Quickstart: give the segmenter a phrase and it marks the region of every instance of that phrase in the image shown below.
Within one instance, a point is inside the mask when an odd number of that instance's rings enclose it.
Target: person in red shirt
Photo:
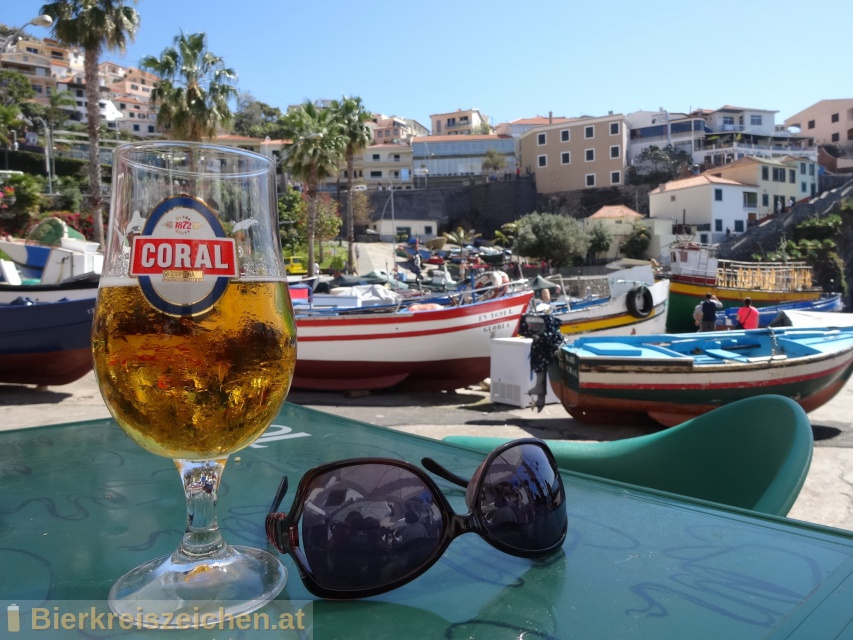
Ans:
[[[744,329],[753,329],[758,327],[759,313],[757,309],[751,306],[751,298],[745,296],[744,301],[744,305],[738,309],[737,316],[737,320]]]

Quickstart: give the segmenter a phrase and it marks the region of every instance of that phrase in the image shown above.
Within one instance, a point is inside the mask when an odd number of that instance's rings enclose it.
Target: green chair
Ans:
[[[776,395],[761,395],[728,404],[674,427],[652,434],[610,442],[582,443],[554,440],[546,440],[561,468],[568,470],[764,513],[783,516],[789,512],[803,485],[812,459],[813,437],[810,423],[804,409],[791,399]],[[507,439],[488,437],[448,436],[443,440],[484,452],[490,451]]]

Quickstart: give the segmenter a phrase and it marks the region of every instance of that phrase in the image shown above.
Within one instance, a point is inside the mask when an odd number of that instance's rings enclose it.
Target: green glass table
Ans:
[[[284,602],[310,602],[310,625],[292,637],[339,638],[712,638],[853,638],[853,533],[721,506],[572,473],[565,473],[570,530],[562,551],[544,560],[519,559],[499,553],[473,534],[455,540],[443,558],[422,577],[396,591],[358,602],[317,601],[305,590],[289,557],[283,560],[290,574],[287,587],[271,609]],[[104,602],[114,581],[133,566],[176,549],[186,514],[178,475],[171,461],[149,454],[132,442],[112,420],[96,420],[0,433],[0,639],[12,624],[10,606],[26,603],[61,613],[58,602]],[[484,456],[459,447],[341,418],[288,403],[262,438],[230,459],[223,478],[219,507],[220,526],[229,543],[266,547],[263,521],[282,474],[289,477],[292,488],[307,469],[327,461],[358,456],[398,457],[418,464],[427,455],[468,478]],[[281,631],[205,632],[198,637],[285,637]],[[436,478],[457,512],[465,512],[463,490]],[[113,637],[109,631],[67,631],[37,637]],[[20,620],[21,632],[14,637],[25,637],[28,620]],[[281,508],[291,507],[293,488]]]

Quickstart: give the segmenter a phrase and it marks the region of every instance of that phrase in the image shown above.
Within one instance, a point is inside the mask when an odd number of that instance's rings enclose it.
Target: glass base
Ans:
[[[148,628],[173,628],[202,627],[255,611],[274,598],[283,590],[287,580],[287,570],[275,556],[263,550],[248,547],[224,545],[223,549],[212,558],[192,558],[179,551],[142,564],[121,577],[109,592],[109,606],[115,614],[129,616],[133,623]]]

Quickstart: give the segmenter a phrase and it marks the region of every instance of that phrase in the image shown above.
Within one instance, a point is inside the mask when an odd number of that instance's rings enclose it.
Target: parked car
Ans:
[[[287,275],[307,275],[308,271],[305,263],[304,263],[302,258],[296,257],[285,257],[284,259]]]

